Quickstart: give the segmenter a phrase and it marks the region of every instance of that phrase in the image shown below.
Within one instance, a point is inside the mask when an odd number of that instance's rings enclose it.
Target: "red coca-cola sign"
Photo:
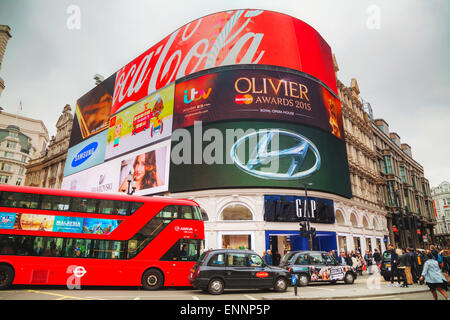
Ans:
[[[220,66],[238,64],[260,64],[280,66],[299,70],[308,73],[324,82],[330,89],[337,93],[337,89],[330,47],[315,30],[305,23],[292,17],[282,14],[268,11],[247,9],[221,12],[203,17],[182,27],[139,56],[117,72],[113,99],[112,114],[127,106],[132,104],[180,78],[199,71]]]

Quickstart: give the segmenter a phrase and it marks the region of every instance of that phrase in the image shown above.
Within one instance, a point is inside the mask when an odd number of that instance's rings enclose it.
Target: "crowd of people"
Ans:
[[[331,253],[336,257],[339,263],[349,265],[355,268],[359,275],[363,275],[363,271],[367,271],[369,275],[379,272],[384,258],[387,278],[388,286],[402,287],[406,288],[410,285],[415,284],[427,284],[435,299],[437,299],[437,292],[441,292],[445,299],[449,299],[447,295],[450,269],[450,250],[432,245],[427,249],[395,248],[391,243],[382,255],[376,248],[373,252],[367,250],[363,256],[358,250],[347,252],[342,251],[338,257],[333,250]],[[395,279],[397,283],[394,285]]]

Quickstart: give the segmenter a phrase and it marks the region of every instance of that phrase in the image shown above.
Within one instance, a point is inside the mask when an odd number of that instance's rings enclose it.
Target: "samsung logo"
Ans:
[[[90,158],[95,152],[97,150],[98,146],[98,142],[93,142],[82,149],[73,159],[71,166],[74,168],[80,165]]]

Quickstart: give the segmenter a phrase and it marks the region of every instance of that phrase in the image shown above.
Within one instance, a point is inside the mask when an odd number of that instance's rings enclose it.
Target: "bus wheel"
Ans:
[[[6,265],[0,265],[0,290],[7,289],[12,283],[14,279],[14,270],[10,267]]]
[[[151,269],[144,272],[144,273],[142,277],[142,285],[144,289],[149,290],[157,290],[161,288],[163,286],[164,280],[163,274],[158,270],[156,269]]]

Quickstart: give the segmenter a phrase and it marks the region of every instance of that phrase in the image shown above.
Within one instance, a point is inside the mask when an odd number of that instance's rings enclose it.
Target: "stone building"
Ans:
[[[401,143],[400,136],[394,132],[390,132],[388,123],[382,119],[376,119],[372,122],[373,134],[373,139],[376,148],[378,169],[385,180],[382,187],[382,199],[387,212],[387,220],[391,241],[396,245],[402,247],[424,247],[434,241],[433,234],[433,226],[435,225],[429,181],[424,176],[424,169],[418,162],[413,159],[411,148],[407,143]]]
[[[62,113],[58,120],[56,125],[57,131],[56,136],[52,136],[48,146],[45,150],[41,152],[40,157],[34,159],[28,164],[26,174],[25,185],[31,186],[60,189],[63,177],[64,169],[73,121],[73,117],[70,105],[66,105],[63,109]]]
[[[8,113],[0,109],[0,183],[14,185],[24,185],[25,179],[26,166],[30,160],[39,156],[41,151],[45,150],[48,139],[48,133],[43,121]]]
[[[450,244],[450,182],[444,181],[438,186],[431,189],[431,191],[435,213],[436,219],[436,224],[434,230],[434,232],[439,244],[445,246]]]

